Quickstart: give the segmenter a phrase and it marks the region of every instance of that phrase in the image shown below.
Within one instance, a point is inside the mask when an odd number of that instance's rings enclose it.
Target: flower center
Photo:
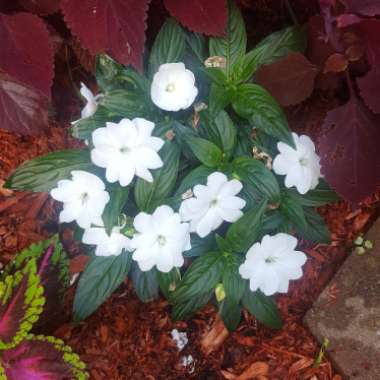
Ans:
[[[121,153],[125,154],[130,152],[130,148],[128,147],[121,147],[120,150]]]
[[[268,257],[265,259],[265,262],[269,264],[273,263],[277,261],[277,258],[275,257],[270,257],[272,256]]]
[[[304,158],[300,158],[299,161],[300,165],[303,166],[307,166],[308,164],[308,159],[303,157]]]
[[[175,91],[175,87],[174,83],[169,83],[166,87],[166,92],[173,92]]]
[[[164,246],[166,244],[166,240],[167,241],[165,236],[161,235],[159,235],[157,239],[158,243],[160,246]]]
[[[218,204],[218,200],[215,199],[210,202],[210,207],[214,207]]]

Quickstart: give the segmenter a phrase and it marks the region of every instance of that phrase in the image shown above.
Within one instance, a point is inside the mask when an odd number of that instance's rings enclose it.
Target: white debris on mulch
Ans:
[[[171,332],[171,336],[172,338],[176,343],[178,350],[180,351],[187,345],[188,341],[187,333],[185,332],[180,332],[176,329],[173,329]]]

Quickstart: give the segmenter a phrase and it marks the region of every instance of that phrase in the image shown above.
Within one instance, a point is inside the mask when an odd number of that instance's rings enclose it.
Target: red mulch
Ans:
[[[280,331],[272,331],[257,323],[254,318],[247,314],[236,332],[229,335],[211,307],[207,307],[189,320],[175,324],[170,321],[170,308],[164,299],[146,305],[139,301],[128,284],[123,285],[95,314],[77,326],[66,323],[56,333],[75,349],[88,364],[92,379],[132,380],[231,379],[239,380],[258,379],[308,379],[319,380],[328,379],[339,380],[340,376],[336,374],[329,361],[324,359],[318,367],[313,366],[314,360],[319,351],[320,347],[302,323],[302,318],[343,261],[350,249],[353,239],[361,232],[366,230],[378,213],[380,191],[355,208],[343,201],[320,209],[332,232],[332,244],[312,247],[303,242],[303,248],[309,257],[303,278],[293,283],[288,295],[277,297],[285,325]],[[0,187],[0,235],[1,261],[5,263],[11,259],[16,251],[41,238],[48,236],[57,231],[57,208],[46,194],[13,193]],[[52,126],[49,135],[36,138],[15,136],[0,130],[0,179],[5,179],[13,169],[26,159],[48,152],[77,144],[69,137],[65,129]],[[174,328],[188,333],[189,344],[179,353],[169,333]],[[182,356],[191,354],[195,362],[186,368],[181,365]],[[304,129],[311,133],[320,114],[304,125]],[[72,263],[72,271],[76,272],[81,266],[81,259],[76,258]],[[331,302],[338,296],[331,288]],[[73,250],[72,257],[78,255],[78,250]],[[317,105],[316,109],[324,108]]]

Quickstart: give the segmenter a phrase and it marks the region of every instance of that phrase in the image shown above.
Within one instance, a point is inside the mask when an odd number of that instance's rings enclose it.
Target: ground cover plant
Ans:
[[[262,65],[271,63],[293,52],[304,52],[306,45],[304,29],[297,25],[274,32],[248,52],[245,26],[239,9],[230,1],[225,36],[208,38],[185,29],[172,17],[167,20],[158,33],[142,71],[123,66],[107,55],[98,55],[96,73],[99,93],[95,96],[84,83],[80,89],[86,103],[79,120],[73,121],[72,134],[86,143],[86,148],[54,152],[24,163],[8,179],[6,187],[19,190],[49,191],[52,197],[64,205],[59,217],[61,223],[75,222],[76,238],[89,247],[90,260],[79,279],[74,302],[74,318],[79,321],[94,312],[128,276],[142,302],[156,299],[160,290],[172,305],[172,317],[177,320],[187,317],[210,301],[214,303],[226,326],[232,331],[239,325],[243,307],[262,322],[274,328],[281,328],[281,321],[272,294],[288,292],[289,282],[300,278],[307,256],[296,249],[298,241],[294,234],[315,243],[329,243],[329,231],[314,208],[338,199],[321,177],[319,158],[309,136],[291,133],[284,112],[268,91],[251,79]]]

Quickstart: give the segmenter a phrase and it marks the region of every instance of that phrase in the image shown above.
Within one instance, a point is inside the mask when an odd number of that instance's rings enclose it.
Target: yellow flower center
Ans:
[[[172,83],[168,84],[166,87],[166,91],[169,92],[174,92],[175,90],[175,85]]]

